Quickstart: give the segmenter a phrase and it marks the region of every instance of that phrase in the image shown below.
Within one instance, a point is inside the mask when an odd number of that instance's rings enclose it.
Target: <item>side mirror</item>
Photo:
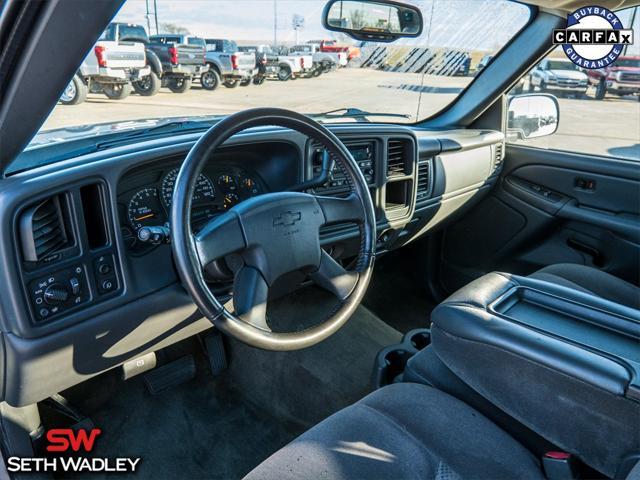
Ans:
[[[559,122],[559,105],[556,97],[548,94],[529,94],[512,96],[509,100],[508,107],[507,140],[521,140],[540,137],[550,135],[556,132]]]
[[[327,30],[345,33],[355,39],[363,41],[390,42],[402,37],[418,37],[423,31],[423,18],[420,9],[412,5],[390,0],[329,0],[324,8],[323,17],[323,25]]]

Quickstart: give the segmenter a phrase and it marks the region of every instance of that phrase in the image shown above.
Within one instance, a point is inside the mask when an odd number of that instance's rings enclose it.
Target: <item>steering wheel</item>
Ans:
[[[316,344],[334,333],[346,323],[362,300],[372,274],[376,236],[374,208],[366,181],[351,154],[336,136],[317,122],[303,115],[283,109],[259,108],[243,111],[227,117],[210,128],[190,150],[177,176],[171,210],[171,238],[176,267],[183,284],[203,314],[220,330],[249,345],[263,349],[281,351],[301,349]],[[295,130],[322,144],[333,158],[345,171],[352,191],[345,199],[298,192],[281,192],[269,193],[248,199],[211,220],[194,235],[191,228],[191,203],[197,177],[218,147],[235,134],[246,129],[261,126],[277,126]],[[306,330],[286,333],[273,332],[267,323],[266,308],[269,289],[280,276],[293,271],[304,272],[318,286],[332,293],[339,301],[338,307],[328,313],[325,321]],[[354,221],[359,227],[361,244],[354,271],[348,271],[321,248],[319,230],[322,225]],[[243,260],[234,277],[232,302],[233,308],[222,305],[206,284],[204,273],[207,264],[231,254],[236,254]]]

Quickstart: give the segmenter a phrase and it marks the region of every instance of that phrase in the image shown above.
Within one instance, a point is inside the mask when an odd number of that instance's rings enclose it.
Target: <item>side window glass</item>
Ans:
[[[571,62],[559,46],[523,77],[510,94],[539,94],[552,95],[557,98],[559,110],[559,121],[555,133],[544,136],[515,134],[511,130],[508,142],[535,147],[640,161],[640,43],[639,38],[640,11],[636,8],[616,12],[625,28],[632,28],[636,41],[631,45],[626,46],[616,61],[608,67],[596,70],[583,69]],[[523,119],[526,112],[522,111],[522,105],[537,105],[537,102],[517,102]],[[535,112],[528,112],[530,117],[535,116]],[[513,119],[515,112],[510,112]]]

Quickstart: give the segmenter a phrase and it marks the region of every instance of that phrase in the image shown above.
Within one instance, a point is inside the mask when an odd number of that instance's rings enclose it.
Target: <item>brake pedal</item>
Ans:
[[[196,368],[194,359],[191,355],[187,355],[176,360],[161,366],[149,372],[144,375],[144,381],[150,393],[154,395],[162,392],[168,389],[179,385],[195,378],[196,372]]]
[[[212,375],[215,377],[220,375],[227,367],[227,358],[222,335],[218,330],[213,330],[204,337],[205,348],[210,365]]]

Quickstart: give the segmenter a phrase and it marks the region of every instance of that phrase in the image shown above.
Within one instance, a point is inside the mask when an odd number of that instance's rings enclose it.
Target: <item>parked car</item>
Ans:
[[[302,44],[293,46],[289,50],[289,54],[294,55],[311,55],[313,63],[313,69],[312,76],[318,76],[323,73],[339,67],[347,66],[348,60],[346,52],[321,52],[319,44]]]
[[[206,56],[206,61],[209,69],[201,78],[202,87],[208,90],[215,90],[222,83],[225,87],[234,88],[240,85],[244,86],[249,85],[258,72],[256,55],[250,52],[244,52],[239,49],[235,41],[224,39],[214,39],[208,38],[205,40]]]
[[[267,54],[263,51],[259,52],[257,46],[238,46],[238,50],[244,53],[248,53],[254,56],[256,68],[256,72],[253,78],[252,83],[256,85],[260,85],[266,80],[267,76]]]
[[[198,37],[191,37],[187,35],[161,34],[150,36],[147,46],[158,58],[162,66],[162,83],[175,93],[182,93],[188,90],[192,83],[193,79],[207,72],[209,68],[205,61],[205,47]]]
[[[549,91],[559,91],[577,94],[585,94],[588,87],[588,77],[579,67],[569,60],[560,58],[552,58],[541,61],[529,74],[529,91],[533,92],[536,87],[542,92]]]
[[[595,86],[595,98],[600,100],[604,98],[607,92],[619,96],[632,94],[637,96],[640,101],[640,56],[621,56],[614,63],[603,69],[593,70],[589,70],[587,74],[590,84]]]
[[[113,22],[108,25],[103,34],[102,38],[106,40],[120,42],[132,42],[144,45],[146,64],[150,70],[148,75],[142,75],[137,79],[132,79],[131,84],[136,93],[146,96],[150,96],[154,95],[159,91],[161,84],[160,78],[162,77],[162,66],[156,54],[147,48],[149,40],[146,30],[143,25],[117,22]]]
[[[281,81],[294,80],[299,76],[306,74],[313,64],[313,57],[310,55],[291,55],[281,54],[275,51],[271,46],[262,44],[245,48],[253,51],[256,57],[258,66],[258,72],[254,83],[258,83],[263,81],[267,78],[274,78]]]
[[[318,44],[321,52],[343,52],[347,53],[347,60],[349,61],[360,56],[360,48],[356,46],[340,44],[337,40],[321,40],[319,41],[310,41],[306,43],[313,44]]]
[[[82,103],[90,90],[94,92],[102,92],[110,99],[124,99],[131,93],[131,82],[135,82],[149,75],[151,70],[147,63],[144,44],[131,38],[119,38],[113,35],[113,30],[120,28],[113,25],[118,25],[125,29],[130,28],[129,24],[110,24],[92,50],[88,53],[77,72],[61,96],[60,102],[66,105],[73,105]]]

